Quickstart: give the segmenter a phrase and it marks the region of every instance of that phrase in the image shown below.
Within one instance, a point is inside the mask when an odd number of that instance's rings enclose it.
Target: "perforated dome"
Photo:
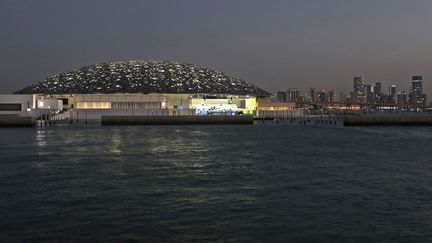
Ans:
[[[202,67],[195,65],[176,62],[162,61],[132,60],[128,61],[121,61],[111,62],[87,66],[68,72],[57,74],[27,87],[15,93],[35,94],[81,94],[104,93],[172,93],[176,94],[187,93],[222,94],[268,96],[269,93],[243,80],[212,69]]]

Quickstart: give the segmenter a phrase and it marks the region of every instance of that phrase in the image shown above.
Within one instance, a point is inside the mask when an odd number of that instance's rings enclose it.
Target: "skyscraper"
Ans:
[[[375,87],[374,85],[368,84],[366,87],[366,102],[369,103],[375,103],[376,98],[375,91]]]
[[[412,82],[410,98],[410,103],[416,105],[425,105],[426,103],[426,95],[423,94],[423,76],[413,76],[412,78]]]
[[[364,77],[354,77],[354,92],[355,98],[357,103],[364,103],[365,101],[365,96],[364,92],[365,90],[364,83],[365,85],[364,78]]]
[[[381,94],[382,92],[382,83],[380,82],[376,82],[375,85],[375,93],[377,94]]]
[[[382,92],[382,83],[380,82],[376,82],[375,85],[375,102],[378,103],[384,103],[385,101],[385,96]]]
[[[389,88],[389,93],[387,101],[387,103],[391,104],[395,104],[396,103],[397,93],[397,89],[396,85],[391,85]]]
[[[405,105],[408,104],[408,93],[405,91],[401,91],[403,92],[399,92],[397,96],[397,104],[401,105]]]
[[[310,96],[311,102],[316,102],[317,101],[315,97],[316,97],[316,93],[314,88],[310,88]]]
[[[300,93],[298,89],[294,88],[291,88],[287,90],[287,101],[291,102],[295,102],[299,101]]]

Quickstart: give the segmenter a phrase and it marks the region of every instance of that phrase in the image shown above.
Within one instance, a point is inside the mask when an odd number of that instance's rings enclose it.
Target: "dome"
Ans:
[[[225,94],[242,95],[269,96],[268,92],[253,85],[243,80],[227,74],[211,69],[195,65],[176,62],[162,61],[132,60],[128,61],[122,61],[110,62],[87,66],[68,72],[57,74],[28,87],[16,92],[23,94],[81,94],[104,93],[148,93],[193,94],[197,93],[208,94]]]

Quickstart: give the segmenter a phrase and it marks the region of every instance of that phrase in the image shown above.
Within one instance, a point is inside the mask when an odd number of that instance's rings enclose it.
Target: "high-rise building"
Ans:
[[[336,102],[336,91],[334,90],[332,90],[328,92],[328,96],[327,98],[328,102],[332,103],[335,102]]]
[[[327,102],[328,98],[327,100],[327,94],[325,90],[321,90],[318,95],[318,102],[323,103]]]
[[[377,94],[381,94],[382,92],[382,83],[380,82],[376,82],[375,85],[375,93]]]
[[[403,92],[399,92],[397,96],[397,104],[401,105],[405,105],[408,104],[408,93],[405,91],[401,91]]]
[[[278,91],[276,96],[277,100],[277,101],[282,102],[286,102],[287,100],[287,93],[283,91]]]
[[[376,81],[374,90],[375,92],[375,102],[378,103],[384,103],[385,101],[385,96],[382,91],[382,84],[381,82],[377,82]]]
[[[396,85],[391,85],[389,88],[389,93],[387,97],[387,103],[391,104],[395,104],[396,102],[397,93],[397,89]]]
[[[375,103],[376,96],[375,93],[375,86],[371,84],[368,84],[366,87],[366,102],[369,103]]]
[[[416,105],[425,105],[426,103],[426,96],[427,95],[423,94],[423,76],[413,76],[412,79],[412,83],[410,97],[410,103]]]
[[[364,77],[354,77],[354,92],[355,98],[357,103],[364,103],[365,101],[365,93],[364,95],[365,87],[365,81]]]
[[[316,93],[314,88],[310,88],[310,98],[311,102],[316,102],[317,101],[316,98]]]
[[[291,88],[287,90],[287,101],[291,102],[295,102],[299,101],[300,93],[298,89],[294,88]]]

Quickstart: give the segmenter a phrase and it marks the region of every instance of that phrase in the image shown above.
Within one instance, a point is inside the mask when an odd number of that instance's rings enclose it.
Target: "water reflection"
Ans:
[[[122,143],[122,137],[119,129],[113,129],[111,132],[110,141],[110,145],[109,143],[110,148],[109,150],[110,152],[118,155],[122,153],[121,149],[120,151],[120,146]]]
[[[154,141],[152,152],[159,152],[163,150],[171,156],[164,159],[165,162],[174,167],[186,169],[191,173],[206,173],[205,169],[210,162],[207,155],[216,148],[211,146],[211,137],[207,131],[189,129],[185,130],[175,129],[167,138],[159,139],[163,141]],[[196,129],[202,129],[201,127]]]
[[[311,235],[324,235],[324,241],[350,241],[331,237],[344,234],[351,238],[369,234],[371,241],[390,241],[389,234],[407,240],[429,242],[423,235],[428,234],[432,222],[430,217],[419,217],[419,212],[430,216],[431,170],[431,137],[421,135],[430,133],[430,128],[416,128],[316,129],[300,130],[296,128],[279,126],[223,127],[217,126],[197,127],[60,127],[29,130],[3,130],[0,137],[0,186],[3,195],[0,200],[0,213],[5,220],[0,221],[0,237],[15,237],[15,241],[38,240],[55,242],[56,238],[86,241],[94,240],[94,236],[108,236],[106,241],[123,241],[131,238],[152,241],[173,241],[172,235],[177,235],[177,241],[253,241],[289,240],[300,241],[318,241],[301,237]],[[418,133],[397,140],[394,135],[414,132]],[[389,133],[372,137],[379,130]],[[382,233],[370,232],[372,226]],[[383,225],[383,220],[391,225]]]
[[[81,181],[83,173],[90,173],[86,180],[98,182],[107,179],[110,183],[109,188],[116,188],[121,191],[139,195],[144,190],[142,184],[146,188],[145,193],[156,194],[160,192],[168,193],[166,186],[168,181],[175,181],[178,186],[172,188],[174,194],[179,193],[183,196],[172,202],[177,204],[179,200],[191,204],[211,204],[216,203],[225,198],[224,194],[226,189],[212,183],[219,180],[226,180],[246,172],[248,176],[254,173],[255,167],[254,161],[250,157],[254,143],[248,144],[246,150],[232,149],[239,146],[238,142],[228,133],[222,133],[220,128],[208,127],[89,127],[78,128],[63,127],[59,128],[46,128],[38,129],[36,133],[36,143],[39,163],[45,163],[44,171],[55,171],[54,175],[64,170],[74,180]],[[245,204],[244,200],[251,202],[255,200],[253,196],[247,195],[241,190],[236,193],[235,203]],[[248,187],[255,188],[254,181],[243,185]]]
[[[37,154],[41,156],[50,154],[49,149],[50,148],[47,148],[48,143],[47,140],[48,130],[47,130],[43,128],[37,128],[36,133],[36,140]]]

